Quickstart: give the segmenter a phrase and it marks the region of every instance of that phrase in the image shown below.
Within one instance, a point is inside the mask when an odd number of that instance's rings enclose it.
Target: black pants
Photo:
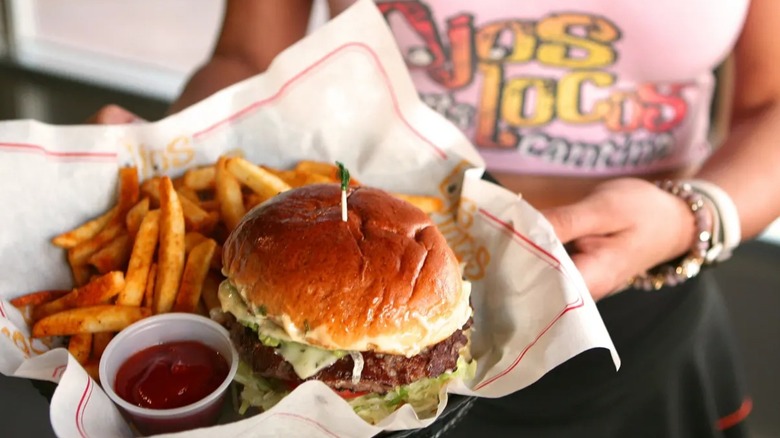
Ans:
[[[603,300],[597,305],[622,359],[622,368],[616,373],[606,350],[588,351],[561,365],[527,388],[500,399],[479,399],[461,421],[443,435],[449,437],[649,437],[653,438],[700,437],[739,437],[747,435],[744,417],[749,405],[740,363],[726,310],[713,278],[704,274],[680,286],[656,292],[630,290]]]

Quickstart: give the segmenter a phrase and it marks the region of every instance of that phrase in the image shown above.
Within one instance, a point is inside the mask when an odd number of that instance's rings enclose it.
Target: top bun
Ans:
[[[293,340],[333,350],[372,351],[410,356],[448,337],[465,324],[471,315],[469,300],[470,288],[464,287],[458,261],[443,236],[426,214],[411,204],[380,190],[366,187],[350,188],[348,195],[348,222],[341,221],[341,187],[336,184],[317,184],[294,189],[280,194],[249,212],[225,242],[223,250],[224,273],[250,304],[264,309],[267,317],[282,327]]]

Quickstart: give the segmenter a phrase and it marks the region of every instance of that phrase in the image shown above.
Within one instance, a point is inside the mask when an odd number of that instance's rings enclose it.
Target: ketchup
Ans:
[[[170,409],[185,406],[196,402],[208,396],[223,383],[229,371],[228,363],[221,354],[197,341],[178,341],[153,346],[137,352],[121,365],[116,376],[115,391],[123,400],[143,408],[158,409]]]

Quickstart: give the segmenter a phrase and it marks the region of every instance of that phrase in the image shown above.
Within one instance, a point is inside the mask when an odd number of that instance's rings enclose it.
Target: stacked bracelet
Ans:
[[[657,182],[660,188],[684,200],[695,217],[696,233],[694,242],[689,252],[674,263],[661,265],[650,270],[644,274],[636,276],[629,282],[632,287],[647,290],[657,290],[666,285],[674,286],[697,275],[707,259],[707,255],[710,248],[712,235],[712,225],[711,212],[706,209],[704,200],[700,194],[695,191],[690,184],[670,181]]]

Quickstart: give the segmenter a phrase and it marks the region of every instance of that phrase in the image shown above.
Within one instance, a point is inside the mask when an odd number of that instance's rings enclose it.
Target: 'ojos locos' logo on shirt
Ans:
[[[557,121],[571,127],[601,125],[606,137],[616,134],[644,133],[640,141],[653,142],[651,154],[643,145],[643,155],[634,160],[644,162],[661,158],[667,154],[672,142],[670,132],[685,119],[689,105],[682,93],[688,84],[664,84],[644,83],[630,89],[618,88],[618,75],[608,70],[619,58],[614,44],[621,39],[621,32],[615,24],[603,17],[581,13],[552,14],[537,20],[506,19],[475,26],[473,14],[461,13],[446,18],[446,28],[440,31],[428,5],[419,2],[385,1],[378,5],[388,20],[399,15],[422,44],[406,49],[406,60],[414,68],[423,68],[429,78],[442,87],[442,92],[422,94],[425,101],[465,130],[473,130],[473,141],[483,149],[515,149],[532,154],[545,147],[539,143],[574,140],[552,138],[539,130]],[[452,93],[474,85],[479,86],[477,102],[457,102]],[[535,74],[518,72],[518,66],[535,65]],[[619,165],[631,165],[632,157],[624,155]]]

